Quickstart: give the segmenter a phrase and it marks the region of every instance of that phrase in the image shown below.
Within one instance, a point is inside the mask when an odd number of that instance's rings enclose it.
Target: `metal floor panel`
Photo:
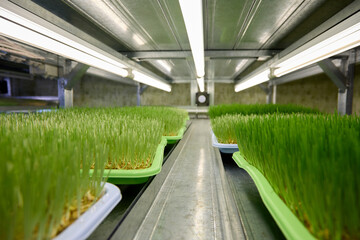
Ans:
[[[245,239],[239,215],[229,187],[219,152],[211,146],[210,125],[210,120],[194,120],[192,124],[185,135],[164,165],[161,173],[157,175],[124,221],[113,235],[111,239]]]
[[[281,240],[285,238],[281,231],[264,204],[256,186],[249,174],[244,170],[238,167],[232,158],[230,154],[222,154],[223,164],[226,173],[227,179],[242,221],[247,239],[272,239]]]

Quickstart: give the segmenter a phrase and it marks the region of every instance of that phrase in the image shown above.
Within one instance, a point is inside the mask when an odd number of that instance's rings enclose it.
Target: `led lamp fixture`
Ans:
[[[200,77],[202,78],[197,78],[197,81],[200,92],[204,92],[205,88],[204,90],[205,85],[204,81],[204,77]]]
[[[1,6],[0,3],[0,35],[19,41],[24,43],[44,50],[82,63],[123,77],[128,77],[128,70],[123,69],[127,67],[117,58],[96,47],[89,44],[71,35],[71,38],[66,36],[69,33],[60,34],[15,13]],[[134,80],[166,91],[171,91],[171,85],[162,81],[153,78],[137,71],[133,71],[134,75]]]
[[[235,86],[235,92],[238,92],[254,86],[260,84],[269,80],[270,69],[269,71],[269,68],[258,73],[256,73],[246,78],[237,84]]]
[[[274,68],[274,76],[279,77],[322,60],[358,46],[360,45],[360,13],[357,13],[325,32],[279,60],[273,64]]]
[[[159,80],[153,78],[149,76],[137,71],[133,71],[133,79],[144,84],[152,86],[168,92],[171,92],[171,86],[168,84]]]
[[[0,34],[10,38],[30,45],[53,53],[100,69],[125,77],[128,75],[128,71],[122,68],[127,67],[118,61],[100,52],[90,48],[43,27],[35,23],[5,9],[0,6],[0,26],[1,24]]]
[[[205,73],[204,52],[204,47],[203,24],[202,0],[179,0],[180,5],[186,29],[189,40],[192,53],[195,65],[197,77],[198,78],[204,77]]]

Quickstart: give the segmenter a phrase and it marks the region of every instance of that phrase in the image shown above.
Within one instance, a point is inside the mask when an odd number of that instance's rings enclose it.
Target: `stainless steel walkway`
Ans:
[[[232,196],[219,152],[211,146],[210,127],[210,120],[195,120],[192,124],[177,147],[163,166],[162,172],[156,176],[132,210],[114,234],[111,239],[245,239],[245,237],[239,215]]]

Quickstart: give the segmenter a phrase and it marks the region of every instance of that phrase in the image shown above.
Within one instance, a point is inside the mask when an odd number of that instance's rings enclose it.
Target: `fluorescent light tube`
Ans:
[[[133,78],[134,80],[144,84],[152,86],[168,92],[171,92],[171,85],[159,80],[153,78],[149,76],[135,70],[135,71],[132,72],[134,76]]]
[[[0,34],[12,39],[25,43],[30,45],[85,64],[123,77],[128,77],[128,70],[124,69],[126,66],[116,59],[116,58],[96,47],[88,44],[82,44],[79,38],[79,42],[75,41],[38,24],[10,11],[0,6]],[[171,91],[171,85],[162,81],[158,80],[136,71],[133,71],[134,75],[134,80],[169,92]]]
[[[204,81],[204,77],[200,77],[202,78],[197,78],[197,81],[200,92],[204,92],[205,88],[204,90],[205,85]]]
[[[238,92],[254,86],[267,81],[269,80],[270,69],[267,69],[252,75],[247,78],[246,78],[237,84],[235,86],[235,92]]]
[[[181,9],[187,32],[194,61],[196,70],[197,78],[203,77],[205,74],[204,51],[203,23],[202,0],[179,0],[179,2]]]
[[[351,49],[360,45],[360,12],[340,23],[326,32],[310,41],[281,59],[280,59],[273,64],[274,68],[274,76],[279,77],[322,60],[345,51]]]
[[[0,7],[0,26],[1,24],[0,34],[10,38],[30,45],[56,54],[85,64],[91,66],[125,77],[128,75],[128,71],[124,69],[125,65],[95,50],[89,48],[83,45],[54,32],[26,19],[5,9]]]

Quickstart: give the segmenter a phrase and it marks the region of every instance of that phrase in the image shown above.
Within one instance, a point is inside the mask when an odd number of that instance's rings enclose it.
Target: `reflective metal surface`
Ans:
[[[210,120],[195,120],[177,148],[166,162],[162,171],[154,180],[113,236],[112,239],[245,239],[240,220],[227,182],[219,153],[211,147],[210,139]]]
[[[123,52],[140,52],[149,51],[153,52],[172,51],[181,52],[190,50],[188,38],[178,0],[137,0],[133,1],[123,0],[55,0],[51,1],[41,0],[24,1],[20,0],[10,0],[27,10],[95,45],[101,43],[116,51]],[[351,4],[355,0],[295,0],[291,1],[285,0],[203,0],[205,49],[209,51],[218,50],[282,50],[288,47],[326,21]],[[258,59],[252,57],[228,56],[216,60],[211,56],[206,56],[206,80],[222,80],[227,81],[237,79],[254,66],[261,65],[266,58]],[[162,58],[163,64],[151,59],[144,58],[141,65],[156,75],[172,80],[186,80],[195,79],[194,64],[191,55],[178,59]],[[343,19],[337,18],[333,25]],[[136,54],[133,54],[136,62]]]
[[[255,184],[247,172],[237,166],[231,157],[231,154],[222,154],[223,163],[228,182],[238,210],[242,222],[244,231],[247,239],[273,239],[280,240],[285,238],[277,225],[263,203]]]

